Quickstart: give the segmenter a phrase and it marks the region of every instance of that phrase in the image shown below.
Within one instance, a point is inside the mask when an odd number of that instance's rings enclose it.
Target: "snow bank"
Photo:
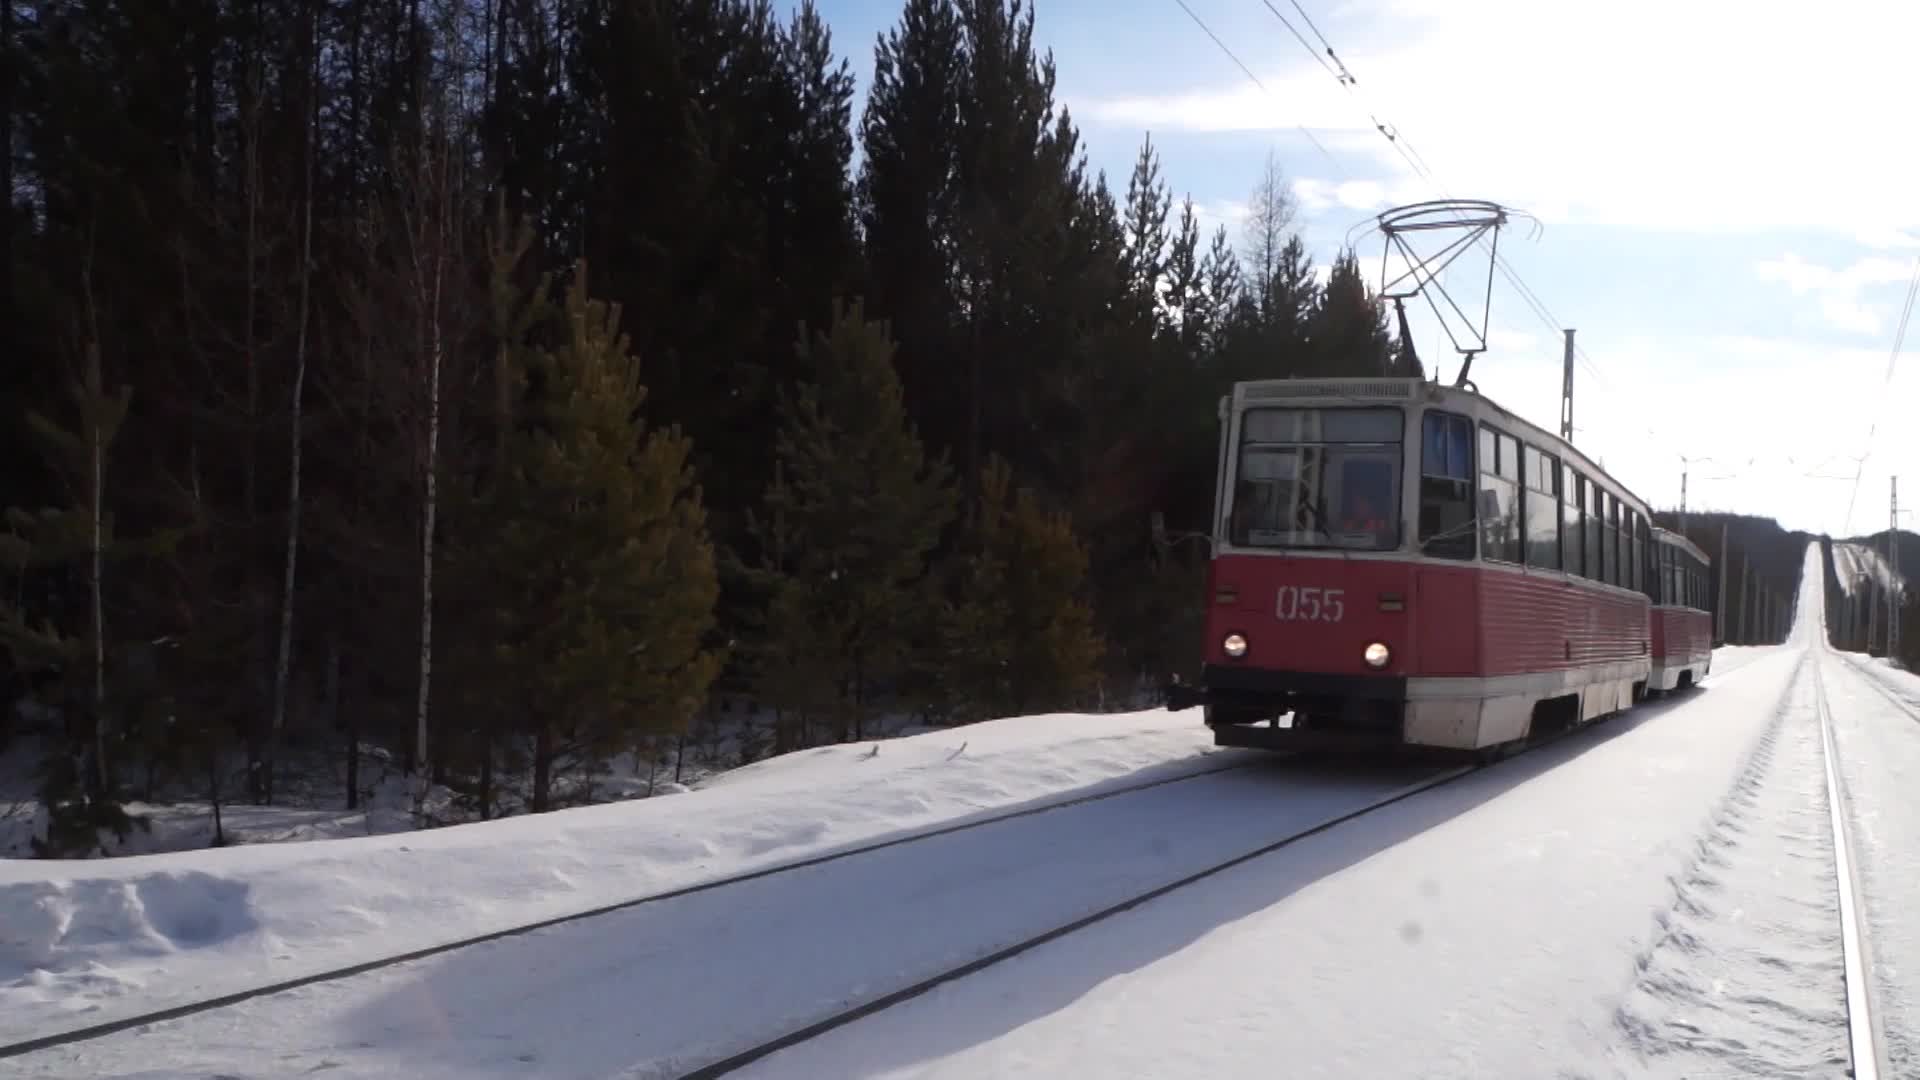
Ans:
[[[1151,711],[1113,715],[1058,715],[1009,719],[878,743],[830,746],[788,755],[713,778],[691,793],[405,834],[217,849],[105,860],[0,860],[0,1039],[30,1037],[442,943],[1020,806],[1212,767],[1214,747],[1196,712]]]

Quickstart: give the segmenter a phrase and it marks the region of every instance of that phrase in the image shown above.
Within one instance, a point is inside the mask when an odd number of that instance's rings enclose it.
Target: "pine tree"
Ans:
[[[1338,256],[1318,301],[1307,318],[1307,374],[1373,377],[1391,374],[1396,366],[1386,314],[1368,288],[1356,255],[1350,250]]]
[[[1171,196],[1160,173],[1159,159],[1149,136],[1140,149],[1129,182],[1124,219],[1126,246],[1124,267],[1127,294],[1148,318],[1158,317],[1163,300],[1162,287],[1169,270],[1167,222],[1171,205]],[[1182,219],[1183,230],[1190,221]],[[1184,209],[1191,212],[1190,201]]]
[[[947,685],[956,714],[969,719],[1006,716],[1075,707],[1097,684],[1104,647],[1094,627],[1093,611],[1079,596],[1088,568],[1088,556],[1066,515],[1047,512],[1029,488],[1013,493],[1011,469],[1003,459],[991,458],[981,477],[979,502],[965,541],[958,601],[945,608],[943,624]]]
[[[1164,301],[1163,320],[1177,327],[1180,349],[1191,368],[1197,368],[1202,362],[1209,337],[1209,302],[1206,292],[1206,269],[1199,248],[1199,235],[1195,204],[1189,194],[1183,201],[1179,222],[1170,245],[1167,261],[1167,290]]]
[[[619,307],[590,299],[585,262],[581,262],[567,295],[561,344],[531,355],[525,375],[533,391],[525,420],[510,428],[494,481],[467,504],[448,540],[466,582],[491,572],[489,615],[464,637],[463,671],[491,671],[481,691],[527,718],[534,733],[532,811],[551,808],[553,770],[562,750],[577,749],[596,757],[632,747],[640,735],[681,730],[703,701],[721,659],[707,644],[718,589],[716,563],[689,465],[689,442],[675,429],[647,432],[637,416],[646,394],[619,322]],[[577,743],[563,748],[558,740],[571,732]]]
[[[0,538],[0,570],[15,582],[63,572],[85,583],[78,617],[36,619],[17,599],[25,591],[16,585],[0,597],[0,645],[16,670],[26,674],[59,673],[64,684],[68,745],[54,749],[42,766],[41,798],[50,818],[48,836],[34,840],[36,853],[55,856],[92,847],[99,828],[108,828],[123,837],[134,822],[119,805],[114,752],[126,735],[112,721],[129,710],[110,693],[108,656],[112,650],[105,618],[108,564],[144,550],[164,550],[173,538],[165,533],[140,542],[117,537],[106,499],[111,452],[129,412],[131,386],[105,387],[98,343],[86,344],[83,375],[69,383],[68,393],[79,422],[69,427],[39,412],[26,418],[52,470],[66,482],[70,503],[33,512],[13,507],[7,514],[8,533]]]
[[[798,343],[803,365],[818,376],[782,402],[775,481],[755,529],[765,558],[756,576],[769,598],[763,636],[756,650],[761,686],[777,706],[831,714],[841,739],[864,737],[875,688],[900,679],[909,670],[912,644],[929,618],[928,556],[955,511],[945,458],[928,459],[907,417],[887,325],[866,320],[862,304],[838,305],[830,328]]]

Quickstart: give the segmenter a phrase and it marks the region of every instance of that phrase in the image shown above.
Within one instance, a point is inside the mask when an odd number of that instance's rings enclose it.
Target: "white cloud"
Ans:
[[[1426,188],[1417,181],[1403,180],[1390,184],[1374,180],[1354,180],[1338,182],[1314,178],[1298,178],[1292,182],[1292,191],[1302,210],[1309,214],[1316,214],[1336,207],[1348,211],[1376,212],[1390,207],[1420,200],[1426,197]]]
[[[1706,230],[1806,227],[1884,234],[1917,218],[1911,177],[1920,171],[1920,143],[1905,138],[1910,42],[1920,35],[1920,4],[1835,0],[1812,18],[1763,17],[1749,2],[1626,0],[1600,5],[1514,0],[1355,0],[1325,27],[1365,95],[1357,103],[1272,20],[1244,23],[1259,39],[1236,48],[1272,91],[1264,94],[1223,61],[1205,83],[1169,95],[1105,100],[1086,110],[1099,120],[1135,127],[1219,132],[1313,130],[1338,160],[1295,158],[1293,173],[1332,172],[1337,180],[1413,172],[1390,144],[1369,128],[1368,107],[1398,127],[1454,195],[1491,198],[1536,211],[1545,219]]]
[[[1878,286],[1887,286],[1908,281],[1914,270],[1913,262],[1880,256],[1869,256],[1840,269],[1807,262],[1792,253],[1780,258],[1764,261],[1756,266],[1756,274],[1761,280],[1783,284],[1796,296],[1814,295],[1821,315],[1829,325],[1847,332],[1871,335],[1881,334],[1888,318],[1897,313],[1897,295],[1882,303],[1868,303],[1861,295],[1865,290]]]
[[[1220,200],[1210,202],[1196,201],[1194,206],[1196,222],[1200,232],[1203,246],[1210,243],[1212,234],[1223,225],[1227,229],[1231,240],[1237,242],[1244,223],[1250,214],[1250,208],[1246,202],[1234,200]],[[1173,214],[1176,223],[1179,209],[1176,205]]]
[[[1920,247],[1920,236],[1911,231],[1894,228],[1870,228],[1861,230],[1856,234],[1855,241],[1866,247],[1881,249]]]

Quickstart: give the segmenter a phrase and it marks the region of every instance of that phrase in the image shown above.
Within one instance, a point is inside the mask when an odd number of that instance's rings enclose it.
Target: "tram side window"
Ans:
[[[1643,555],[1640,539],[1640,525],[1638,512],[1628,508],[1624,516],[1624,526],[1630,554],[1627,587],[1637,590],[1641,589],[1641,562]]]
[[[1615,534],[1611,525],[1613,518],[1613,495],[1594,487],[1594,510],[1598,516],[1594,526],[1599,534],[1599,568],[1594,575],[1594,580],[1612,583],[1615,563],[1619,563],[1620,550],[1612,545]]]
[[[1561,568],[1561,551],[1558,486],[1559,466],[1557,459],[1527,445],[1523,451],[1525,486],[1526,563],[1530,566],[1556,570]]]
[[[1519,466],[1516,440],[1483,425],[1480,430],[1480,495],[1479,518],[1481,523],[1483,556],[1489,560],[1517,563],[1522,561],[1519,491]]]
[[[1602,545],[1603,523],[1600,507],[1602,492],[1590,478],[1586,478],[1584,507],[1586,548],[1587,552],[1586,576],[1597,581],[1605,581],[1604,550]]]
[[[1634,562],[1634,546],[1628,542],[1626,531],[1626,507],[1620,504],[1619,496],[1607,499],[1607,528],[1613,529],[1613,536],[1608,536],[1613,548],[1613,583],[1623,587],[1633,576],[1627,564]]]
[[[1474,556],[1476,523],[1474,504],[1473,423],[1467,417],[1432,410],[1424,415],[1420,485],[1419,534],[1421,552],[1434,557],[1471,560]]]
[[[1610,512],[1607,516],[1607,527],[1613,531],[1613,584],[1625,585],[1628,578],[1634,577],[1628,566],[1634,559],[1634,548],[1626,535],[1626,507],[1620,504],[1620,496],[1615,496],[1606,502]]]
[[[1685,574],[1679,550],[1674,548],[1670,550],[1669,573],[1670,591],[1668,603],[1675,606],[1683,606],[1685,602]]]
[[[1562,555],[1564,568],[1572,574],[1585,574],[1585,564],[1582,557],[1584,547],[1581,502],[1584,480],[1570,464],[1562,467],[1561,486]]]
[[[1632,515],[1633,525],[1633,580],[1631,584],[1634,589],[1645,593],[1647,586],[1646,563],[1648,537],[1647,520],[1636,510]]]

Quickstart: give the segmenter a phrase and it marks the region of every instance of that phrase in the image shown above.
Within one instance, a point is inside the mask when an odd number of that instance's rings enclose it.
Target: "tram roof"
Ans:
[[[1682,548],[1705,564],[1712,565],[1712,558],[1683,534],[1656,526],[1652,531],[1653,538],[1657,542],[1670,544]]]

